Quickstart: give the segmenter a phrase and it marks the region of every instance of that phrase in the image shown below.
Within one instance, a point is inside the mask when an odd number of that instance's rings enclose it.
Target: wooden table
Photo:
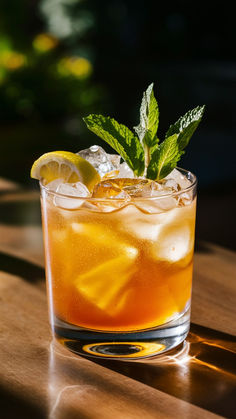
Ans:
[[[196,251],[192,311],[192,327],[186,343],[172,353],[147,360],[129,362],[87,359],[74,355],[52,340],[48,324],[39,204],[38,192],[27,192],[17,189],[14,185],[5,183],[0,195],[0,313],[1,323],[0,346],[0,392],[1,396],[0,415],[2,419],[16,418],[95,419],[210,418],[222,417],[233,418],[236,414],[235,404],[236,364],[235,354],[236,348],[235,342],[236,326],[235,320],[236,268],[236,253],[206,243],[198,246]]]

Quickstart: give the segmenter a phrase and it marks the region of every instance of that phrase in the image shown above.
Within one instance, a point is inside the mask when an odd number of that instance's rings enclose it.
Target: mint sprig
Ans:
[[[140,110],[140,122],[138,126],[134,127],[135,134],[124,125],[120,124],[112,118],[100,115],[92,114],[84,118],[87,127],[105,141],[119,153],[133,171],[136,176],[142,176],[144,173],[147,178],[155,180],[160,180],[167,176],[176,166],[191,138],[202,118],[205,106],[199,106],[189,111],[175,123],[169,127],[164,140],[159,145],[159,140],[157,136],[157,131],[159,123],[159,110],[157,102],[154,96],[153,87],[153,82],[143,94]]]

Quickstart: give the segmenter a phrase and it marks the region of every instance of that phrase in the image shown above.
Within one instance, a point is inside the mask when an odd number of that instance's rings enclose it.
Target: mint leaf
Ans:
[[[174,124],[170,126],[166,134],[166,138],[171,136],[174,134],[179,134],[178,141],[179,145],[179,149],[182,150],[188,145],[189,141],[200,122],[204,113],[205,105],[203,106],[198,106],[195,108],[187,112],[184,116],[180,117],[178,121]]]
[[[176,166],[181,156],[184,152],[179,148],[179,134],[174,134],[164,140],[159,146],[155,148],[151,156],[151,160],[147,169],[147,178],[154,180],[160,180],[169,174]]]
[[[113,149],[117,151],[137,176],[141,176],[143,174],[145,166],[144,159],[144,151],[142,146],[137,137],[124,125],[120,124],[114,119],[109,117],[105,117],[101,115],[92,114],[84,118],[83,118],[89,130],[93,132],[109,144]]]
[[[143,94],[140,110],[140,122],[138,126],[134,127],[134,129],[138,136],[141,142],[149,147],[151,147],[158,143],[158,139],[156,135],[158,127],[159,121],[159,111],[157,102],[154,96],[153,87],[154,84],[152,83]]]

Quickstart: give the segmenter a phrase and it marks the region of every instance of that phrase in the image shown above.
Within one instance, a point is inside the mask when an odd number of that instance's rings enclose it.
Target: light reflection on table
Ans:
[[[211,329],[192,324],[191,331],[186,341],[176,349],[162,355],[137,361],[102,360],[95,358],[83,358],[71,353],[60,345],[55,340],[51,342],[50,352],[49,375],[49,401],[50,419],[57,419],[66,418],[68,414],[73,419],[73,412],[78,412],[78,406],[82,417],[90,417],[90,415],[86,416],[86,411],[93,409],[92,405],[96,405],[99,410],[99,403],[110,403],[109,396],[114,395],[116,390],[109,382],[110,377],[106,377],[105,371],[114,371],[131,378],[152,388],[159,390],[207,410],[213,413],[228,417],[232,417],[236,379],[236,350],[234,337]],[[132,415],[136,413],[134,405],[138,403],[139,395],[130,394],[124,386],[126,400],[125,403]],[[94,363],[103,367],[103,382],[93,370]],[[152,405],[146,412],[146,417],[152,416]],[[119,416],[119,409],[115,402],[117,410],[117,419]],[[97,414],[92,412],[91,417]]]

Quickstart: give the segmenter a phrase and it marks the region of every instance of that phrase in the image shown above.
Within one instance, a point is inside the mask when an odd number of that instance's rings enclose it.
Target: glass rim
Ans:
[[[178,191],[174,191],[168,194],[167,193],[163,195],[158,196],[144,197],[131,197],[130,201],[144,201],[148,200],[149,201],[169,198],[178,196],[190,191],[197,185],[197,179],[196,175],[188,170],[182,168],[176,167],[177,170],[186,177],[188,176],[193,178],[188,180],[192,183],[185,188]],[[105,197],[103,198],[92,197],[86,196],[87,197],[78,196],[74,196],[65,194],[51,190],[46,186],[48,185],[43,185],[41,181],[39,181],[41,191],[44,190],[48,193],[58,197],[76,200],[93,201],[99,202],[110,201],[114,201],[119,202],[128,200],[125,198]],[[108,181],[113,179],[104,179]]]

